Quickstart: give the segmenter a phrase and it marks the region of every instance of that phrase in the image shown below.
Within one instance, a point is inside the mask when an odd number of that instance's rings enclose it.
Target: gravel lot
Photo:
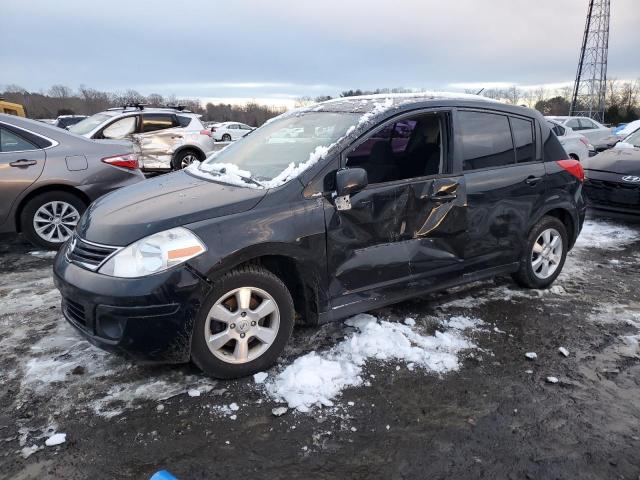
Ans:
[[[474,284],[372,312],[384,326],[399,335],[415,335],[429,356],[445,350],[449,363],[421,364],[405,357],[384,359],[347,357],[358,370],[356,386],[347,385],[320,406],[288,410],[280,417],[271,413],[275,407],[288,407],[273,387],[287,367],[313,349],[319,353],[314,359],[335,360],[336,343],[342,348],[367,339],[359,329],[342,323],[297,329],[285,356],[261,384],[250,378],[234,381],[212,381],[190,366],[140,366],[103,352],[83,341],[63,319],[51,277],[52,258],[12,236],[0,238],[0,446],[0,478],[22,479],[146,478],[163,467],[182,479],[235,477],[268,478],[524,478],[639,479],[640,471],[640,226],[591,219],[554,287],[545,291],[520,290],[508,277]],[[426,347],[431,340],[453,338],[466,342],[466,348]],[[55,433],[66,433],[66,443],[45,447],[45,440]],[[527,359],[526,352],[536,352],[537,359]],[[567,348],[567,357],[557,350]]]

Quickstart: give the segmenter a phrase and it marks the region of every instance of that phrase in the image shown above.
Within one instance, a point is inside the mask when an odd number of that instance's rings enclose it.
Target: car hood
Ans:
[[[125,246],[146,236],[171,228],[209,219],[243,212],[251,209],[266,195],[266,190],[240,187],[223,184],[194,177],[185,172],[177,172],[144,181],[108,194],[90,205],[77,226],[77,231],[80,237],[92,242],[109,245]]]
[[[635,175],[640,175],[640,148],[615,148],[605,151],[582,162],[584,170],[596,170],[622,174]]]

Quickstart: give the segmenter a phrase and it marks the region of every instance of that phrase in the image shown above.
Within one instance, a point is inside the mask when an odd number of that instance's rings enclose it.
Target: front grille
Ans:
[[[69,299],[65,298],[63,300],[63,310],[65,314],[69,319],[82,326],[86,327],[87,322],[85,314],[85,310],[82,305]]]
[[[606,206],[625,208],[635,208],[640,210],[640,184],[629,184],[600,180],[589,179],[584,186],[584,191],[589,203]]]
[[[91,270],[97,270],[104,261],[108,257],[119,249],[119,247],[100,245],[88,242],[75,235],[67,248],[67,257],[69,261],[79,264]]]

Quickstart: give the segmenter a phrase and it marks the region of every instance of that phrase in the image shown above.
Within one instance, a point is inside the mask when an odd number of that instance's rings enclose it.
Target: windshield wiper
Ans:
[[[228,174],[236,176],[246,182],[252,183],[258,186],[263,187],[264,187],[264,185],[258,181],[250,177],[245,176],[241,175],[236,172],[227,172],[227,168],[221,168],[217,170],[204,171],[207,173],[214,174],[214,173],[218,175]]]

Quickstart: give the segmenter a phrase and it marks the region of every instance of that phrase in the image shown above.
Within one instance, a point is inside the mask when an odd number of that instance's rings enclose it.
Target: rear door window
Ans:
[[[529,120],[512,117],[510,117],[510,121],[515,145],[517,163],[522,163],[534,161],[535,157],[535,153],[533,129],[533,123]]]
[[[148,114],[142,114],[142,132],[145,133],[162,130],[174,127],[178,124],[173,114],[158,114],[150,113]]]
[[[16,152],[33,150],[37,150],[39,148],[25,139],[5,129],[0,128],[0,152],[6,153],[9,152]]]
[[[458,116],[460,130],[459,134],[463,157],[463,170],[467,171],[511,165],[515,163],[515,157],[508,116],[498,114],[472,111],[459,111]]]

